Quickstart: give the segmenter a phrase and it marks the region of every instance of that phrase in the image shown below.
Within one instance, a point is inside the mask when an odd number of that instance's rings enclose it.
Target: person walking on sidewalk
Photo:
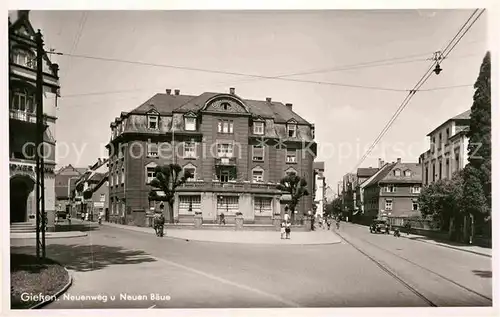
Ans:
[[[281,239],[284,239],[285,237],[285,230],[286,224],[284,220],[281,224],[280,232],[281,234]]]
[[[286,239],[290,239],[291,227],[291,222],[289,221],[288,220],[285,224],[285,229]]]

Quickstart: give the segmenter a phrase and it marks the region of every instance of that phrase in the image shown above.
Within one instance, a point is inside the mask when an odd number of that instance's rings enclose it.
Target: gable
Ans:
[[[226,96],[222,97],[217,97],[207,101],[206,106],[205,104],[204,110],[209,111],[223,112],[236,113],[248,113],[248,111],[244,105],[238,100],[232,97]]]
[[[288,119],[287,124],[297,124],[297,121],[293,118],[289,120]]]
[[[196,166],[191,163],[188,163],[186,164],[181,168],[186,169],[196,169]]]
[[[194,112],[190,111],[188,112],[185,114],[184,113],[184,117],[196,118],[197,116]]]
[[[157,117],[160,113],[155,109],[153,105],[151,105],[151,109],[145,113],[148,115],[157,115]],[[116,120],[120,120],[120,118],[116,118]]]

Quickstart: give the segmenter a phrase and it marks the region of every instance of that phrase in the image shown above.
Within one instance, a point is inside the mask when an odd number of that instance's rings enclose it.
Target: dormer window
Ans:
[[[401,170],[397,169],[394,171],[394,175],[397,177],[401,176]]]
[[[409,170],[407,170],[404,172],[404,176],[409,177],[411,176],[411,171]]]
[[[185,122],[185,130],[190,131],[195,131],[196,129],[196,118],[194,117],[186,117],[184,118]]]
[[[159,121],[159,117],[156,115],[148,115],[148,128],[153,130],[157,130],[159,126],[158,121]]]
[[[264,122],[254,122],[253,126],[253,130],[254,134],[263,135],[264,133]]]
[[[297,125],[292,123],[288,124],[287,125],[287,133],[288,137],[292,138],[296,137],[297,127]]]

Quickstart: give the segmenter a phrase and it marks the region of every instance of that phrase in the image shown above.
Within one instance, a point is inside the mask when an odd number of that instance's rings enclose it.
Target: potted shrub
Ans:
[[[235,217],[236,230],[241,230],[243,228],[244,218],[242,213],[240,212],[236,212]]]
[[[202,212],[195,212],[194,216],[194,220],[195,228],[200,228],[202,227],[203,219]]]

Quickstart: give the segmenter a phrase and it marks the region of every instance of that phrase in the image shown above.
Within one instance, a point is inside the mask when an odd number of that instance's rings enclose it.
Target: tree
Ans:
[[[467,197],[464,202],[465,211],[471,215],[484,219],[488,219],[491,214],[492,203],[491,196],[491,65],[490,54],[488,51],[483,60],[478,77],[474,86],[475,90],[470,118],[470,126],[467,135],[469,139],[468,152],[469,158],[469,162],[466,167],[464,175],[465,181],[465,192]]]
[[[152,189],[149,194],[149,199],[155,201],[163,201],[167,202],[169,208],[168,210],[170,223],[174,223],[173,206],[177,187],[185,183],[187,179],[193,176],[188,172],[183,170],[181,166],[177,164],[168,164],[163,166],[157,166],[155,169],[155,178],[151,182]],[[158,190],[163,192],[164,195],[158,195]]]
[[[294,173],[290,173],[282,179],[280,181],[276,188],[291,195],[291,200],[288,206],[291,213],[292,223],[294,220],[294,216],[296,207],[301,197],[309,195],[307,188],[307,181]]]
[[[463,176],[463,172],[456,172],[451,179],[444,179],[434,182],[423,188],[419,196],[418,201],[422,216],[426,217],[430,217],[434,220],[439,222],[442,230],[448,229],[451,235],[455,227],[454,221],[461,213],[461,204],[463,200],[463,191],[464,185]]]
[[[342,200],[339,196],[332,201],[327,204],[325,214],[328,216],[337,216],[341,214],[342,210]]]

